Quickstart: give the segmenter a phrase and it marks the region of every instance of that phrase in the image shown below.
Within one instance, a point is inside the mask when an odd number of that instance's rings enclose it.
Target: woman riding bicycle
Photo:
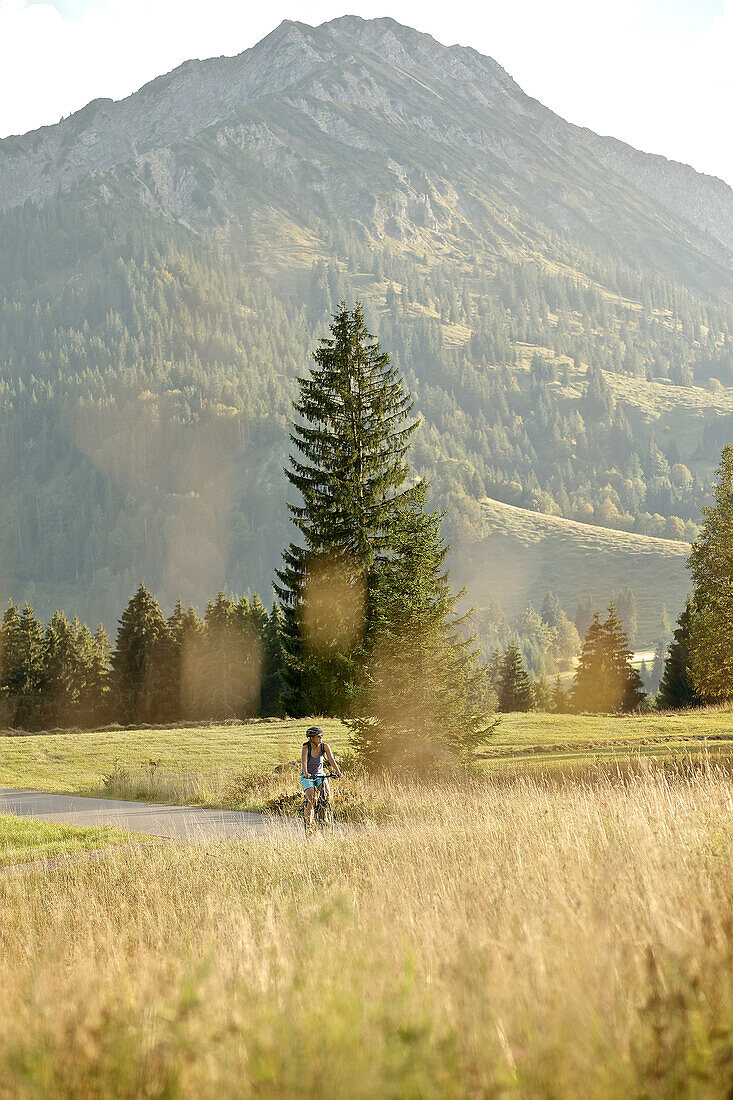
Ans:
[[[313,725],[306,730],[307,741],[303,743],[301,756],[302,772],[300,782],[306,798],[306,827],[312,827],[317,792],[323,784],[325,799],[330,802],[330,789],[324,769],[324,758],[328,761],[336,776],[342,775],[329,745],[324,742],[322,728]]]

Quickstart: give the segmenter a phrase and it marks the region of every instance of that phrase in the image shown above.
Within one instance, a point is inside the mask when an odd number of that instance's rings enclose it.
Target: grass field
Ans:
[[[86,828],[35,821],[0,813],[0,868],[28,862],[73,854],[130,842],[130,834],[110,827],[96,827]]]
[[[0,737],[0,786],[68,793],[107,794],[113,797],[261,810],[272,800],[299,794],[297,762],[308,721],[264,721],[182,728],[117,729]],[[530,713],[505,715],[481,753],[482,767],[491,772],[523,769],[575,768],[600,762],[625,763],[647,755],[661,760],[704,751],[713,759],[733,756],[733,709],[708,709],[689,712],[632,716],[585,716]],[[344,812],[358,820],[369,819],[369,807],[360,794],[360,782],[350,780],[340,786]],[[337,720],[320,720],[336,755],[348,761],[348,730]]]
[[[427,786],[391,785],[388,793],[398,811],[395,826],[308,842],[276,832],[242,844],[174,845],[128,850],[99,863],[74,862],[20,879],[0,876],[3,950],[0,954],[0,1096],[5,1100],[136,1098],[162,1100],[319,1097],[391,1100],[478,1097],[610,1098],[728,1097],[733,1089],[733,783],[708,765],[685,777],[652,768],[627,780],[547,781],[522,775],[497,783],[488,777]]]

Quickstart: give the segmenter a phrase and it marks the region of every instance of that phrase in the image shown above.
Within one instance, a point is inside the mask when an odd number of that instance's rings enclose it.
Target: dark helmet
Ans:
[[[315,736],[324,736],[323,731],[320,727],[316,726],[310,726],[306,731],[306,737],[309,739]]]

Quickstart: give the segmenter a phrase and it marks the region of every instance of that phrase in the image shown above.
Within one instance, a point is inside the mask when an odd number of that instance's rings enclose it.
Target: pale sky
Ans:
[[[53,123],[97,97],[121,98],[189,58],[236,54],[257,42],[286,17],[315,25],[339,15],[387,16],[431,34],[443,43],[468,45],[496,59],[527,92],[570,121],[622,139],[647,152],[659,153],[733,182],[733,0],[486,0],[480,5],[473,0],[274,0],[270,5],[251,5],[243,0],[35,0],[0,0],[0,137]]]

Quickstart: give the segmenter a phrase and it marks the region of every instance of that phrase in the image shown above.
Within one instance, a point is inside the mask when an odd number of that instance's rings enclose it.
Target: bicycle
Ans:
[[[317,788],[317,795],[315,803],[313,818],[313,824],[309,826],[308,819],[308,801],[303,791],[303,818],[306,835],[313,827],[317,827],[324,831],[333,827],[334,823],[333,803],[325,797],[325,783],[321,783]],[[332,773],[324,775],[324,779],[332,780],[341,777]]]

